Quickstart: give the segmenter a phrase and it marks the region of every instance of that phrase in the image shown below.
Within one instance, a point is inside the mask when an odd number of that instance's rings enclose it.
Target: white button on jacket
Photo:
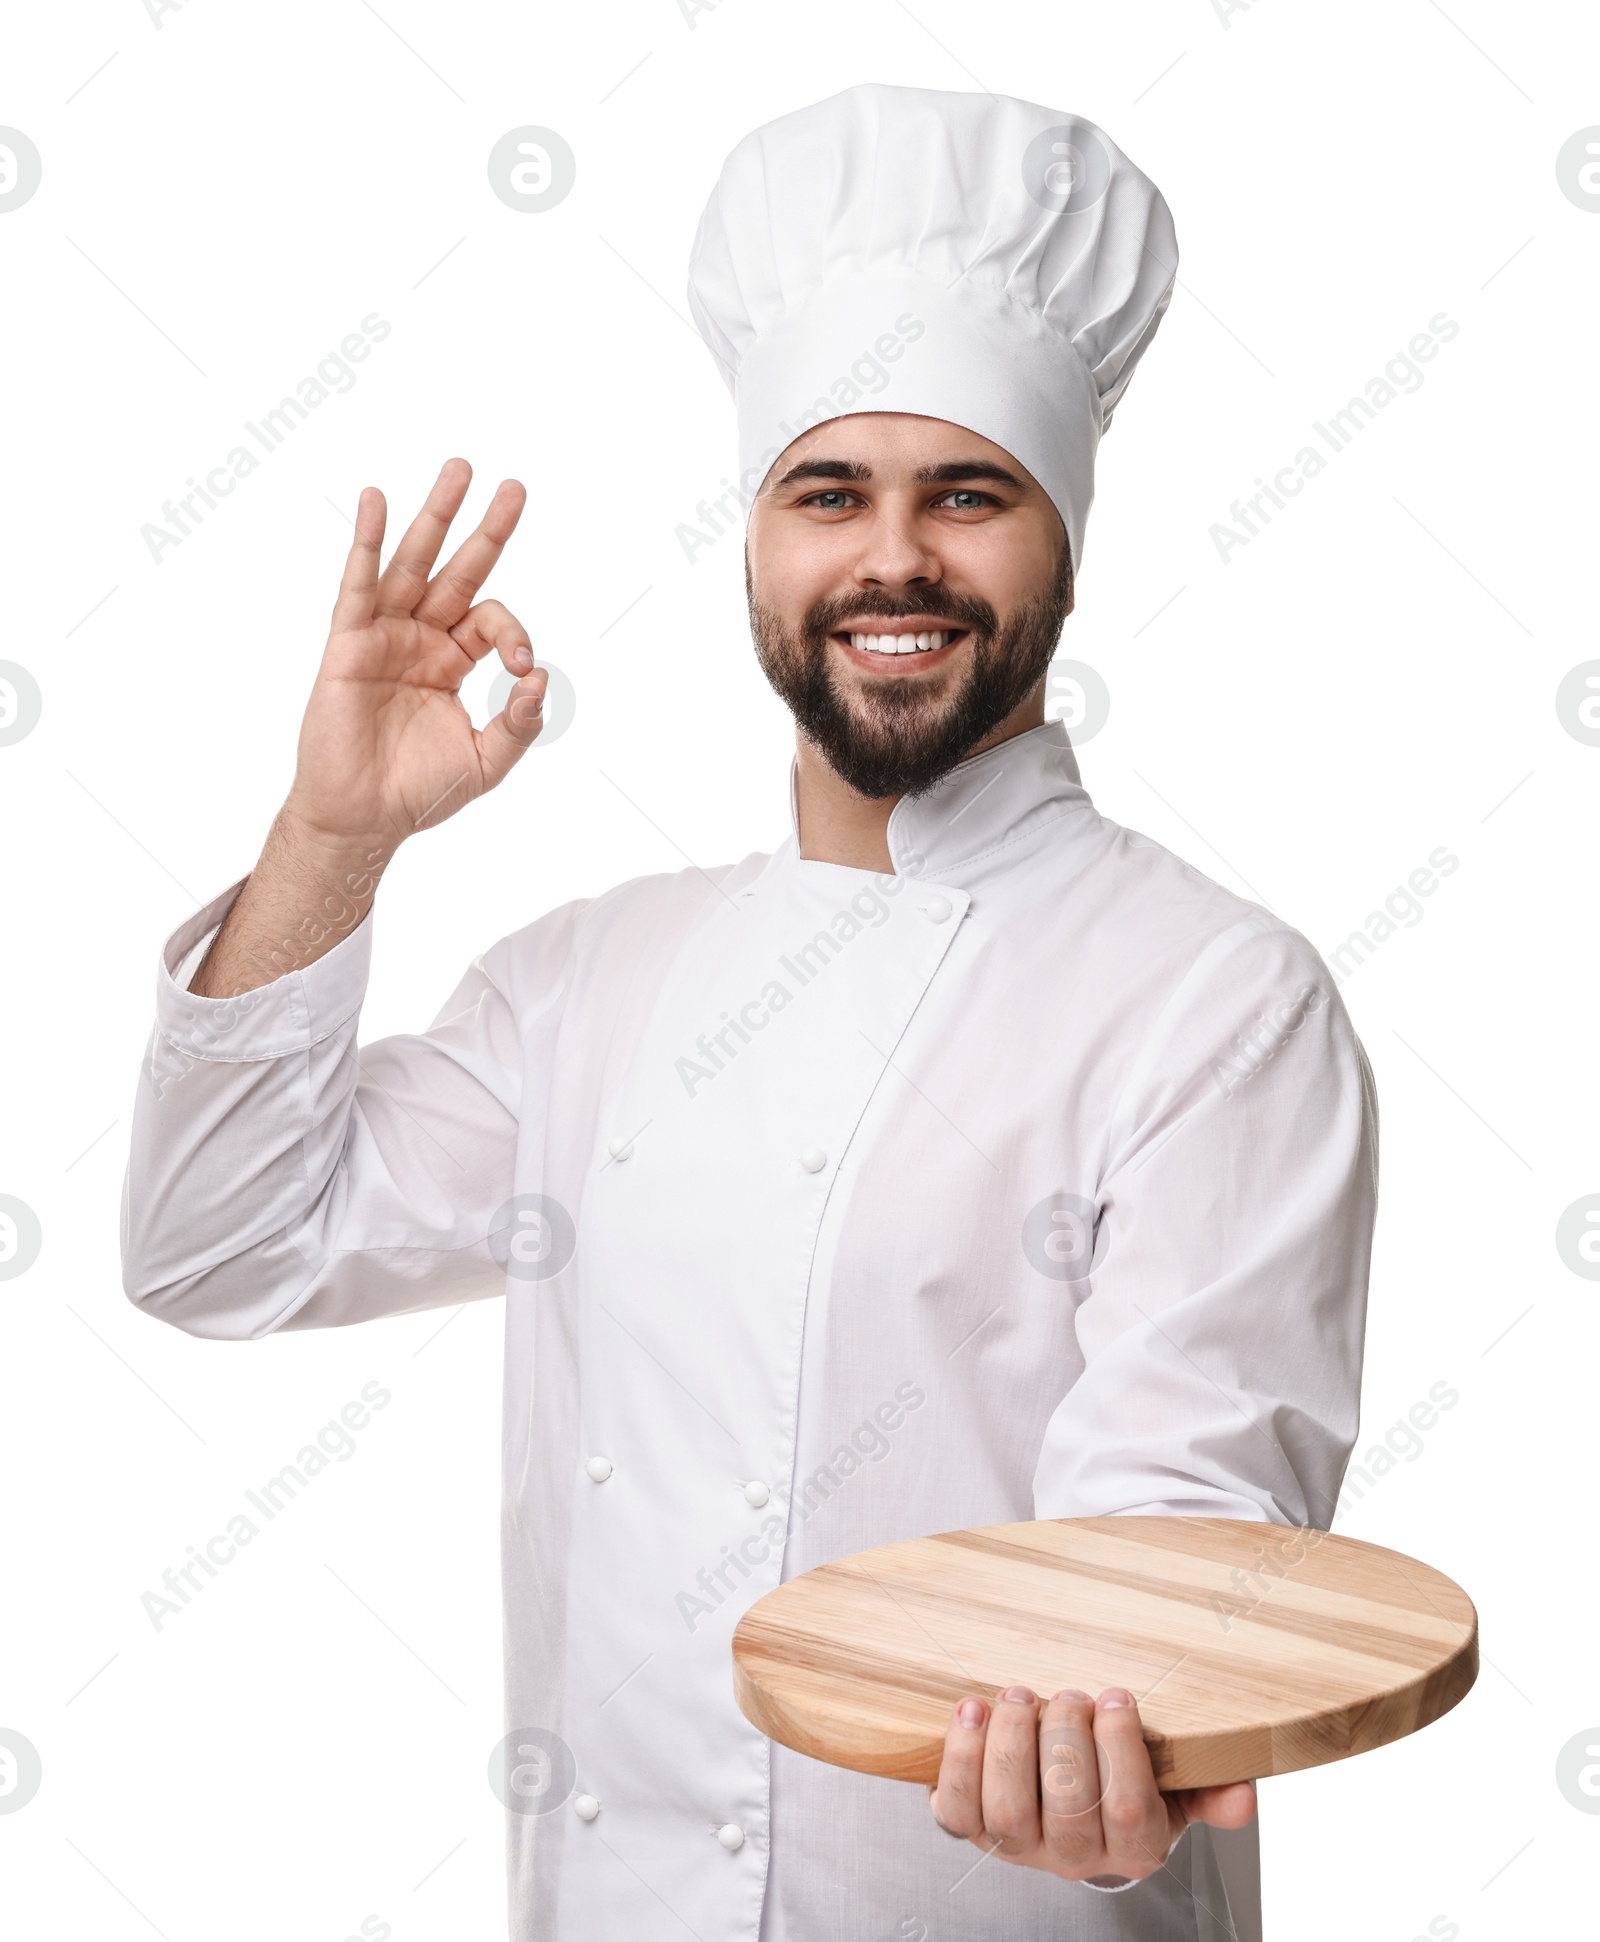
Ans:
[[[234,1340],[504,1294],[507,1725],[558,1733],[607,1827],[603,1842],[564,1813],[510,1817],[513,1936],[583,1942],[666,1932],[662,1905],[708,1942],[811,1942],[830,1934],[949,1933],[956,1880],[964,1938],[1194,1939],[1197,1901],[1250,1932],[1249,1894],[1224,1879],[1229,1843],[1193,1828],[1151,1880],[1114,1894],[974,1857],[934,1827],[921,1789],[839,1772],[769,1745],[734,1706],[728,1644],[737,1616],[783,1577],[857,1549],[932,1531],[1039,1516],[1165,1512],[1327,1525],[1355,1429],[1376,1165],[1371,1077],[1326,968],[1301,935],[1095,811],[1054,723],[973,758],[889,820],[895,877],[799,859],[794,841],[721,872],[646,878],[542,918],[479,957],[429,1031],[354,1046],[373,923],[314,964],[234,1003],[192,997],[173,976],[222,918],[230,891],[179,929],[159,971],[158,1023],[139,1088],[125,1203],[125,1285],[144,1309],[198,1335]],[[602,1461],[628,1481],[594,1487]]]

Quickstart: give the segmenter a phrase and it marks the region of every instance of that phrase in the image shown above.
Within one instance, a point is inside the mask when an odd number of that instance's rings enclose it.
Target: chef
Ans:
[[[385,567],[383,496],[367,489],[288,794],[254,871],[184,923],[164,947],[124,1198],[125,1287],[145,1311],[201,1337],[242,1340],[493,1297],[506,1302],[503,1549],[511,1930],[520,1942],[695,1936],[706,1942],[1059,1937],[1211,1942],[1257,1924],[1250,1786],[1157,1795],[1132,1692],[974,1695],[956,1709],[936,1790],[843,1773],[769,1744],[734,1705],[729,1636],[751,1602],[809,1566],[915,1534],[1036,1517],[1187,1514],[1326,1527],[1355,1432],[1375,1181],[1375,1108],[1367,1065],[1327,970],[1300,934],[1095,809],[1042,688],[1081,565],[1096,447],[1170,299],[1177,255],[1164,200],[1105,134],[1070,114],[995,96],[861,86],[755,131],[730,154],[693,246],[690,304],[736,402],[754,651],[797,723],[789,834],[769,855],[641,879],[548,913],[476,957],[428,1030],[357,1046],[379,879],[399,843],[500,782],[539,730],[545,679],[523,625],[479,588],[516,525],[523,489],[503,483],[478,529],[438,565],[470,471],[451,460]],[[493,653],[516,679],[503,713],[476,732],[456,694],[466,671]]]

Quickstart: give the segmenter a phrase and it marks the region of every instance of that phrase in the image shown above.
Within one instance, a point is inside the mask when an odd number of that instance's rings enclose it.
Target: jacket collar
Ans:
[[[887,835],[896,874],[940,877],[971,864],[1061,818],[1093,816],[1093,806],[1082,784],[1067,730],[1059,721],[1050,721],[962,762],[920,796],[902,798],[891,813]],[[791,837],[798,853],[799,829],[794,765],[790,768]]]

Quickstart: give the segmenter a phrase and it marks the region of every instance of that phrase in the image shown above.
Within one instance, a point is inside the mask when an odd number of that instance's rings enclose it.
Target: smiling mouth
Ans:
[[[919,628],[913,624],[889,631],[837,630],[829,637],[848,651],[859,665],[882,668],[892,665],[909,669],[929,664],[934,657],[942,657],[966,638],[970,630],[961,627]]]

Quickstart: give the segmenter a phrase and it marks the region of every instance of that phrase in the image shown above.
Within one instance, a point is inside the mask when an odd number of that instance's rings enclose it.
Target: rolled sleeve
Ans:
[[[232,907],[246,880],[241,879],[176,929],[163,947],[157,973],[156,1032],[161,1045],[181,1060],[240,1062],[277,1058],[305,1050],[344,1027],[360,1012],[370,973],[372,920],[370,912],[348,936],[311,964],[237,996],[216,999],[192,993],[187,987],[202,952]]]
[[[512,1192],[521,1098],[522,1050],[505,943],[472,965],[427,1032],[356,1044],[370,960],[373,915],[313,963],[236,997],[200,997],[183,986],[196,952],[233,905],[237,884],[174,931],[160,955],[155,1026],[137,1092],[122,1212],[124,1287],[134,1304],[196,1336],[252,1340],[280,1329],[337,1325],[500,1294],[506,1283],[489,1241],[495,1215]],[[544,957],[559,992],[565,932],[562,914],[544,922]]]

